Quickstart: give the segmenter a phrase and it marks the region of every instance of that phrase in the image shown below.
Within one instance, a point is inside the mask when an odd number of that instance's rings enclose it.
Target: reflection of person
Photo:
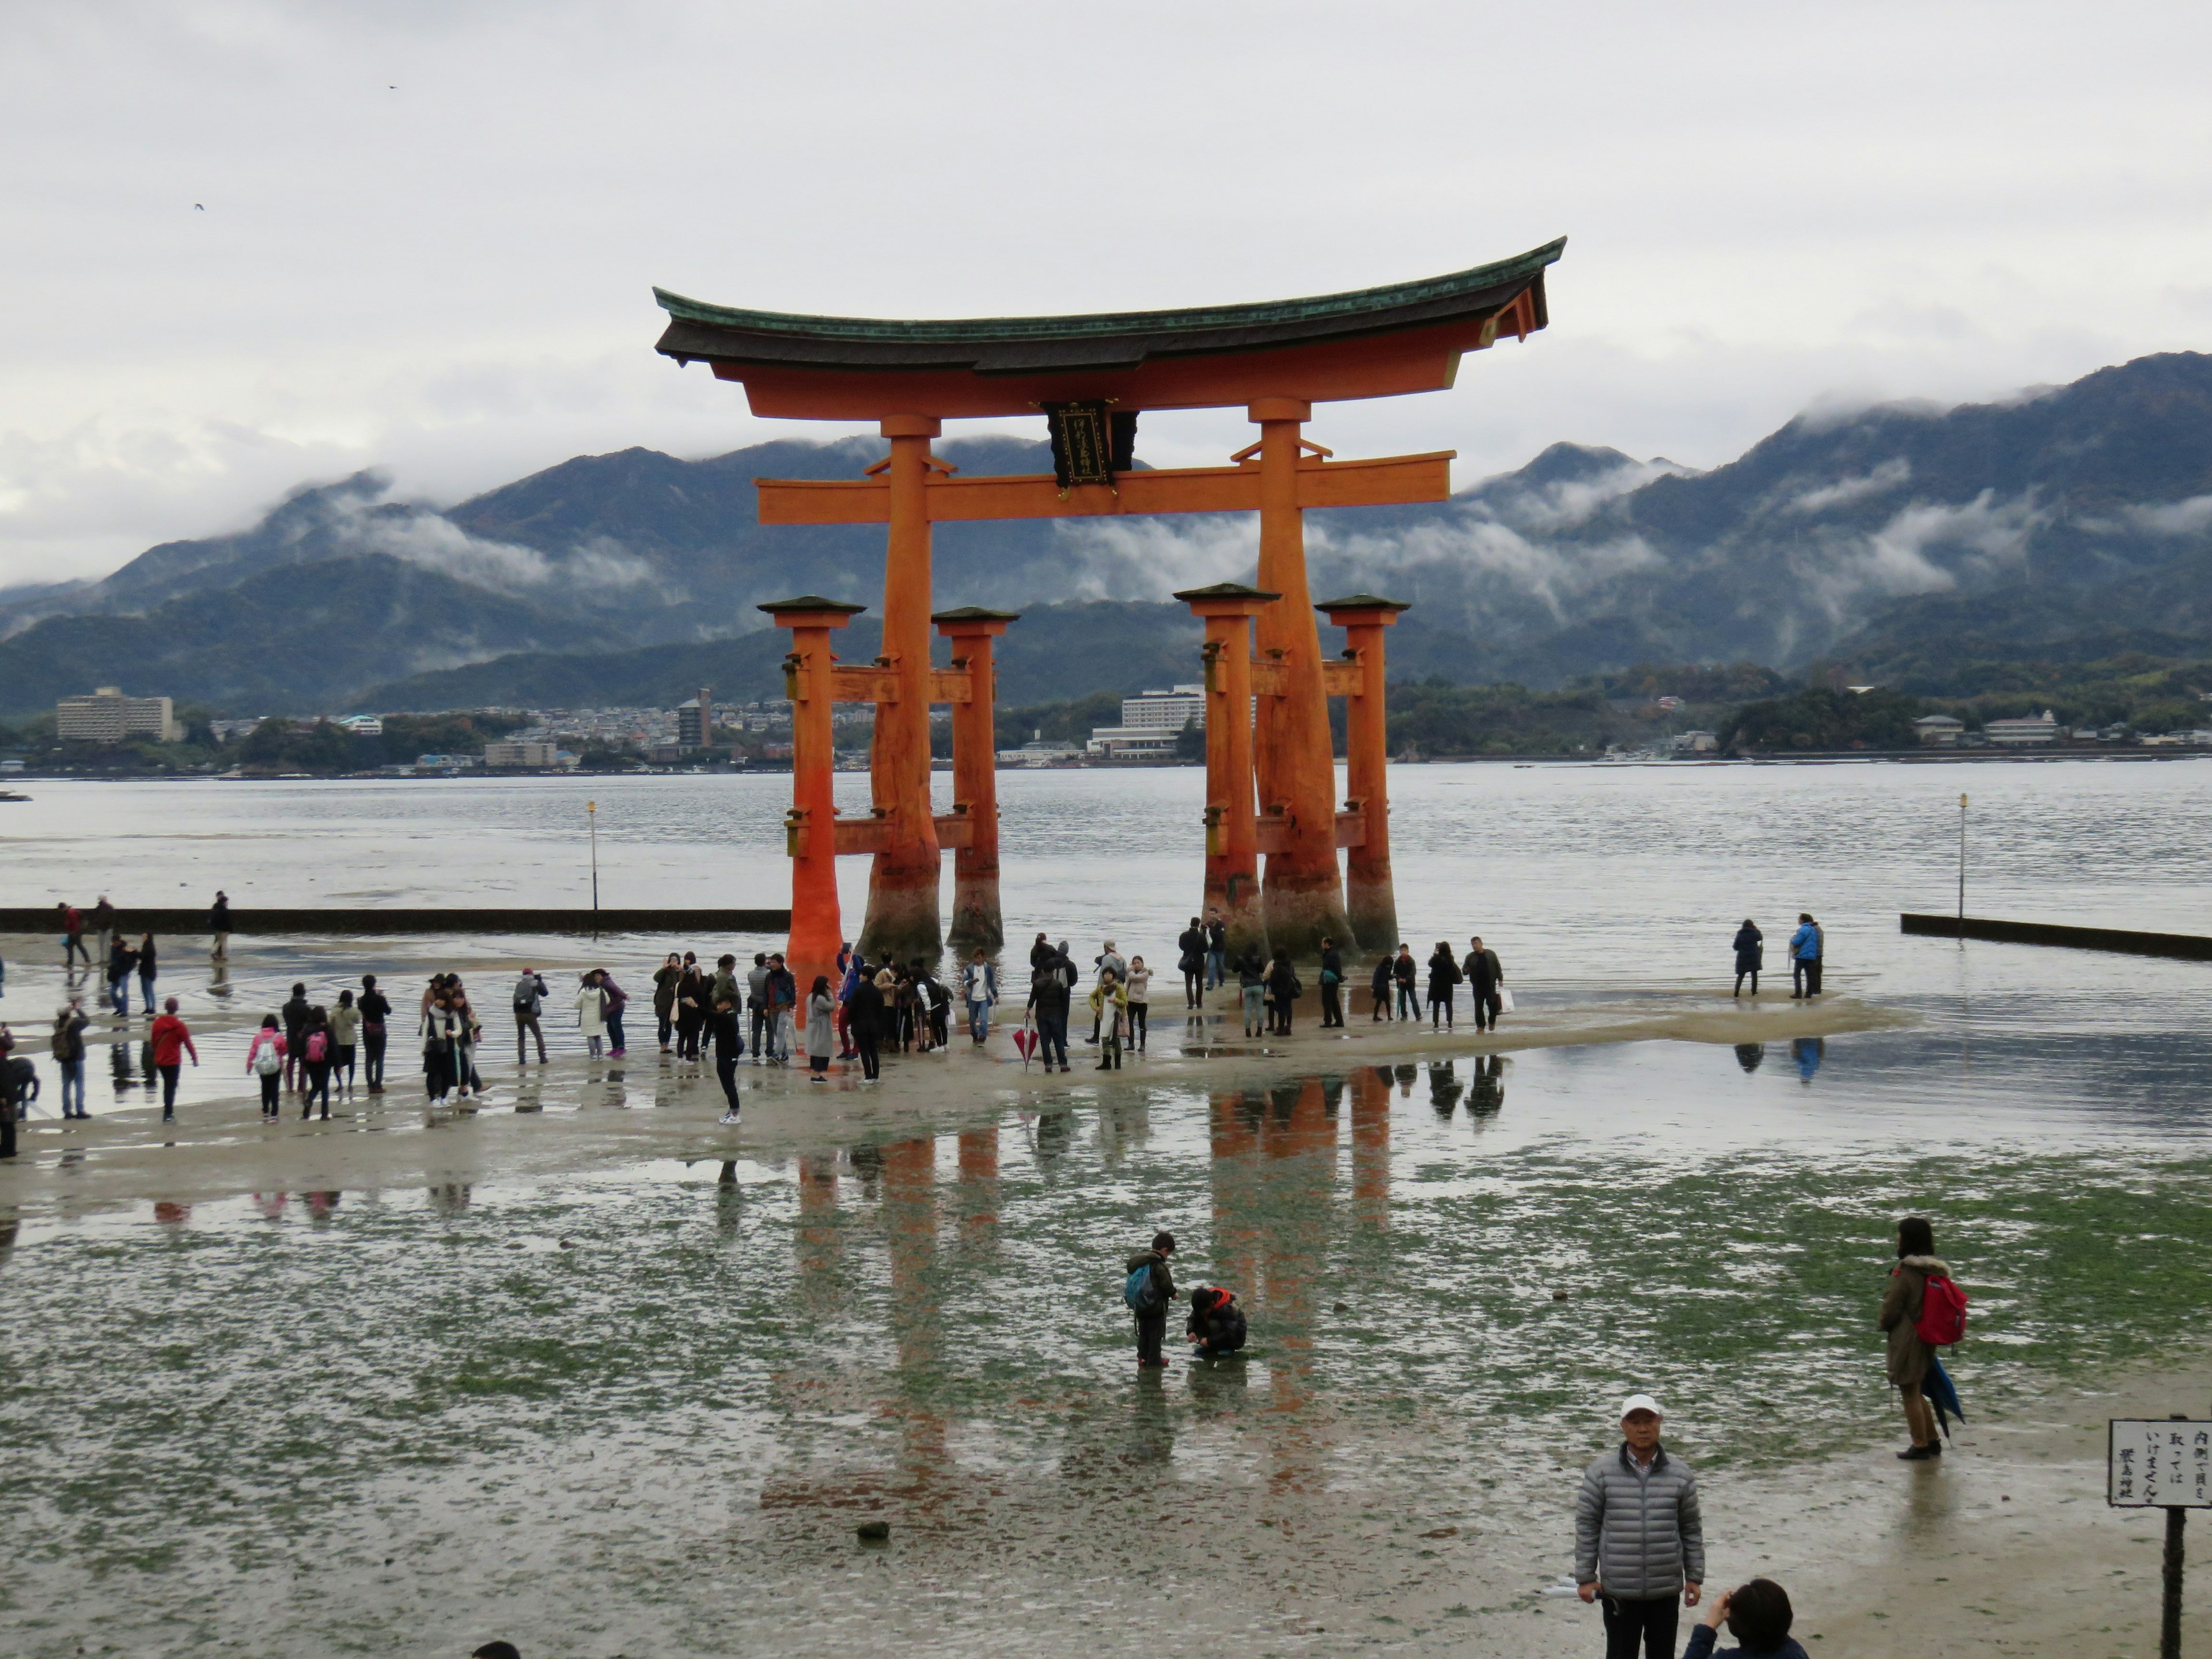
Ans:
[[[1923,1461],[1942,1455],[1932,1408],[1921,1391],[1936,1352],[1918,1334],[1928,1280],[1933,1276],[1951,1277],[1948,1265],[1935,1255],[1931,1223],[1922,1217],[1906,1217],[1897,1224],[1896,1263],[1878,1314],[1878,1328],[1887,1334],[1887,1377],[1899,1389],[1911,1442],[1909,1450],[1897,1455],[1903,1461]]]
[[[1741,1647],[1719,1650],[1721,1659],[1740,1655],[1741,1659],[1808,1659],[1804,1648],[1789,1634],[1795,1615],[1786,1592],[1771,1579],[1756,1578],[1731,1592],[1725,1592],[1717,1597],[1687,1642],[1683,1659],[1704,1659],[1713,1652],[1718,1628],[1724,1620]]]
[[[1746,1073],[1754,1073],[1762,1063],[1766,1051],[1763,1043],[1743,1043],[1735,1045],[1735,1051],[1739,1065]]]
[[[1583,1601],[1602,1602],[1607,1659],[1674,1659],[1680,1606],[1697,1606],[1705,1568],[1702,1523],[1694,1474],[1659,1443],[1663,1418],[1655,1399],[1639,1392],[1624,1401],[1620,1417],[1624,1439],[1617,1452],[1597,1459],[1586,1469],[1577,1499],[1575,1578]]]
[[[1431,1103],[1439,1116],[1450,1116],[1463,1092],[1463,1085],[1455,1077],[1454,1061],[1445,1060],[1441,1062],[1431,1061],[1428,1066]],[[1476,1075],[1480,1076],[1480,1060],[1476,1063]]]
[[[1474,1064],[1473,1091],[1468,1104],[1470,1115],[1481,1116],[1492,1115],[1502,1110],[1504,1098],[1503,1080],[1506,1061],[1504,1055],[1494,1054],[1477,1059]]]
[[[1191,1293],[1191,1311],[1186,1324],[1186,1334],[1197,1357],[1208,1358],[1235,1352],[1244,1346],[1249,1334],[1246,1316],[1237,1304],[1233,1293],[1224,1288],[1200,1286]]]
[[[1810,1085],[1825,1055],[1825,1040],[1818,1037],[1800,1037],[1792,1040],[1791,1048],[1792,1059],[1797,1067],[1802,1083]]]

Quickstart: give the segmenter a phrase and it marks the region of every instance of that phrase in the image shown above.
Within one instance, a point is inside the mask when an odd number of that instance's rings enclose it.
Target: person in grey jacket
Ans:
[[[1576,1510],[1576,1581],[1583,1601],[1601,1601],[1608,1658],[1675,1659],[1680,1607],[1698,1605],[1705,1568],[1702,1523],[1694,1474],[1659,1444],[1662,1416],[1656,1399],[1639,1392],[1621,1405],[1622,1446],[1589,1465],[1580,1486]]]

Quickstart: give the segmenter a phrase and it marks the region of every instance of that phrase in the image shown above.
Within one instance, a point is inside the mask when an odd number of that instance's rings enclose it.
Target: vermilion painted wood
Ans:
[[[1061,492],[1049,475],[963,477],[933,475],[925,489],[926,511],[932,523],[1259,510],[1260,469],[1255,465],[1134,471],[1120,477],[1115,488],[1088,484]],[[1298,506],[1308,509],[1438,502],[1450,498],[1449,465],[1456,451],[1340,461],[1304,460],[1297,469]],[[788,480],[756,479],[759,523],[775,526],[889,523],[890,488],[884,479]]]
[[[870,960],[936,960],[942,951],[939,899],[941,854],[930,805],[929,697],[932,535],[924,499],[930,471],[929,444],[940,428],[935,418],[890,417],[879,423],[892,448],[888,477],[890,505],[884,603],[883,663],[897,683],[897,700],[878,703],[872,747],[872,800],[890,824],[872,867],[868,912],[860,944]]]
[[[804,992],[817,975],[832,974],[842,940],[842,921],[832,848],[821,847],[812,830],[834,821],[833,659],[830,642],[831,630],[845,626],[850,617],[834,610],[769,611],[775,624],[792,630],[793,649],[787,663],[787,689],[793,702],[793,805],[787,821],[787,848],[792,859],[792,919],[786,962]]]
[[[952,702],[954,793],[958,835],[941,817],[939,822],[939,843],[956,848],[953,910],[948,931],[949,942],[963,949],[983,948],[994,953],[1005,943],[999,893],[999,812],[995,792],[996,764],[994,641],[1016,617],[973,608],[935,616],[936,630],[951,641],[953,669],[936,672],[933,695]]]

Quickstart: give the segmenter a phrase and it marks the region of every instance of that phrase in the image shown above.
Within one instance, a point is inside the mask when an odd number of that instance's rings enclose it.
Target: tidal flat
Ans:
[[[1723,885],[1730,844],[1775,771],[1704,768],[1664,781],[1679,832],[1588,878],[1589,858],[1656,811],[1618,774],[1514,784],[1561,830],[1549,853],[1417,854],[1442,934],[1498,935],[1525,1010],[1498,1041],[1370,1028],[1255,1046],[1164,1012],[1152,1055],[1117,1073],[1025,1074],[1005,1046],[893,1060],[875,1091],[743,1067],[747,1123],[726,1133],[713,1078],[650,1052],[594,1065],[558,1032],[553,1064],[519,1077],[493,1042],[485,1110],[430,1113],[396,1060],[392,1093],[264,1129],[242,1070],[244,1030],[292,981],[462,965],[501,1030],[501,973],[520,951],[574,968],[585,951],[550,941],[237,941],[221,998],[205,963],[178,946],[163,972],[212,1038],[170,1136],[156,1125],[128,1028],[100,1030],[88,1129],[39,1122],[1,1185],[0,1506],[16,1521],[12,1572],[0,1579],[0,1648],[27,1655],[457,1653],[501,1634],[531,1655],[963,1653],[1140,1652],[1226,1639],[1255,1653],[1510,1654],[1595,1646],[1595,1613],[1553,1593],[1570,1568],[1571,1490],[1621,1393],[1648,1387],[1668,1407],[1668,1443],[1700,1469],[1715,1583],[1767,1572],[1790,1586],[1816,1653],[2140,1652],[2155,1624],[2156,1522],[2103,1507],[2103,1418],[2212,1405],[2212,1153],[2204,1096],[2212,971],[2197,965],[1895,938],[1893,908],[1929,908],[1937,858],[1885,882],[1851,848],[1902,844],[1912,799],[1807,768],[1785,804],[1815,815],[1790,878],[1836,941],[1825,1011],[1732,1006],[1718,962],[1747,900]],[[2182,842],[2212,817],[2180,765],[2154,769],[2155,802],[2103,799],[2116,769],[2019,808],[1984,909],[2045,915],[2037,871],[2069,872],[2064,918],[2130,880],[2169,927],[2210,932]],[[1941,1465],[1908,1468],[1872,1322],[1898,1213],[1929,1213],[1974,1304],[1954,1369],[1970,1418]],[[1161,1224],[1178,1233],[1182,1282],[1230,1284],[1252,1309],[1250,1356],[1137,1378],[1116,1286],[1121,1256]],[[6,1011],[25,1033],[59,983],[47,941],[9,941]],[[1708,975],[1666,918],[1711,912]],[[2108,859],[2103,829],[2140,822],[2135,873]],[[603,941],[598,957],[649,967],[662,941]],[[1155,901],[1122,935],[1180,921]],[[377,833],[367,820],[329,830],[328,848]]]

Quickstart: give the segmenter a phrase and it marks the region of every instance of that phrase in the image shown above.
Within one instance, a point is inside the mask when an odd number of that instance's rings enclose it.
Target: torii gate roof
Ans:
[[[718,378],[743,381],[756,415],[860,421],[896,415],[960,416],[1030,414],[1041,402],[1105,397],[1126,410],[1236,405],[1269,397],[1321,401],[1449,388],[1462,351],[1487,348],[1502,329],[1521,336],[1547,325],[1544,273],[1564,252],[1564,238],[1515,258],[1430,279],[1304,299],[1182,310],[1008,319],[890,319],[811,316],[715,307],[654,289],[670,320],[656,349],[680,362],[708,362]]]

